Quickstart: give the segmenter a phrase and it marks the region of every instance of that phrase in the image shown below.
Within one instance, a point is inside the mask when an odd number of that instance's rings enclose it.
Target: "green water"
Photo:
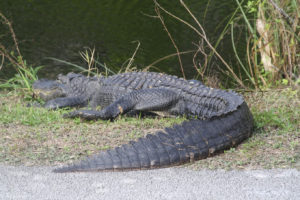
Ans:
[[[76,69],[46,58],[52,57],[85,66],[86,64],[80,56],[79,51],[95,47],[97,59],[101,62],[106,64],[109,68],[117,72],[125,61],[131,57],[137,46],[133,41],[139,41],[140,45],[135,58],[134,65],[141,69],[160,58],[176,52],[167,34],[164,30],[160,21],[156,18],[150,17],[150,15],[155,15],[154,4],[152,0],[53,0],[0,0],[0,10],[12,21],[20,46],[21,50],[28,63],[45,66],[40,76],[53,77],[62,72],[71,71]],[[234,0],[186,0],[185,2],[203,25],[210,40],[214,44],[226,24],[226,18],[237,8]],[[196,49],[194,43],[199,43],[199,37],[185,25],[167,16],[161,10],[166,24],[181,52]],[[173,57],[165,61],[159,63],[150,71],[162,71],[172,74],[181,75],[180,67],[177,57]],[[159,1],[166,9],[195,25],[192,19],[178,1]],[[193,78],[196,73],[192,63],[193,54],[182,55],[184,69],[188,78]],[[233,56],[229,34],[223,41],[218,49],[228,62]],[[7,28],[0,26],[0,41],[7,46],[11,45]],[[5,66],[0,73],[0,77],[7,77],[14,72],[9,66]],[[203,56],[199,55],[197,61],[203,62]]]

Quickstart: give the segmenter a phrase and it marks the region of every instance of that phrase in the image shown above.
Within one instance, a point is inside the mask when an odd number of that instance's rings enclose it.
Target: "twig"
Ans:
[[[22,58],[22,55],[19,49],[18,43],[16,37],[15,33],[12,27],[12,25],[8,19],[1,13],[3,12],[0,12],[0,16],[4,21],[5,24],[7,24],[11,33],[12,38],[14,42],[16,50],[17,50],[18,56],[22,64],[22,67],[26,68],[26,66]]]
[[[172,36],[168,30],[166,25],[159,11],[159,9],[156,5],[155,7],[155,11],[163,26],[165,31],[166,31],[173,45],[176,50],[178,59],[180,66],[183,77],[184,78],[186,78],[185,75],[183,67],[181,58],[179,52],[180,52]]]
[[[4,60],[5,58],[3,53],[1,53],[2,59],[1,58],[0,70],[0,72],[3,66],[4,62]]]
[[[195,50],[189,50],[187,51],[174,53],[163,57],[161,58],[160,58],[147,66],[144,68],[148,68],[147,69],[160,62],[171,57],[176,56],[179,54],[186,54],[195,52]]]
[[[193,56],[193,64],[195,69],[198,73],[199,74],[200,74],[203,79],[203,74],[197,66],[196,60],[198,53],[202,52],[200,51],[200,47],[198,47],[198,48],[194,55]],[[200,66],[201,68],[201,63],[199,64]]]
[[[256,75],[255,77],[252,69],[251,58],[249,49],[250,47],[250,43],[252,38],[250,36],[247,40],[246,50],[247,52],[247,58],[249,69],[251,76],[252,77],[254,77],[255,84],[254,85],[256,89],[257,87],[257,82],[258,84],[257,79]]]
[[[0,44],[0,54],[5,57],[12,63],[16,66],[21,67],[22,67],[16,60],[14,57],[12,58],[3,45]],[[18,70],[17,67],[16,70]]]
[[[299,41],[299,31],[300,29],[296,28],[296,30],[293,30],[293,26],[295,23],[294,19],[292,18],[281,8],[272,0],[269,0],[270,4],[272,4],[278,12],[282,15],[289,26],[291,27],[292,31],[294,34],[297,40]]]
[[[282,16],[284,16],[284,17],[289,25],[292,26],[294,24],[294,20],[281,8],[272,0],[269,0],[269,1]]]
[[[195,68],[197,72],[201,75],[202,79],[204,78],[204,74],[206,70],[208,62],[207,56],[208,57],[204,50],[203,45],[203,38],[201,44],[198,45],[194,43],[193,44],[198,47],[198,48],[193,57],[193,63]],[[204,59],[205,63],[204,61],[203,68],[201,65],[201,63],[198,65],[204,69],[199,70],[197,67],[196,58],[198,54],[199,53],[203,53],[201,54],[205,57]]]
[[[134,58],[140,46],[140,42],[139,41],[134,41],[131,43],[136,43],[137,42],[138,44],[132,56],[129,60],[128,64],[125,70],[126,71],[128,71],[132,64],[134,60]]]
[[[169,15],[181,22],[185,24],[193,30],[201,37],[203,38],[206,43],[207,43],[209,47],[217,56],[227,68],[231,73],[234,77],[237,82],[244,88],[246,88],[246,87],[243,83],[237,76],[230,67],[227,63],[220,55],[216,50],[211,44],[208,40],[206,36],[205,38],[205,32],[204,34],[202,33],[197,29],[193,26],[184,20],[178,17],[166,10],[155,0],[154,1],[154,3],[162,10]],[[197,21],[197,20],[194,15],[193,15],[189,9],[184,3],[182,0],[180,2],[193,18],[193,19]],[[199,28],[202,30],[204,30],[199,22],[195,22],[202,27]]]

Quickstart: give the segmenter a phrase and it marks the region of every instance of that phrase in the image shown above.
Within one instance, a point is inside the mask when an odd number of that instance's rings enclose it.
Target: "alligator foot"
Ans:
[[[66,107],[81,107],[86,105],[85,99],[82,97],[61,97],[63,98],[58,98],[50,100],[45,103],[44,107],[50,110],[53,110]]]
[[[75,110],[77,111],[70,112],[66,114],[63,115],[64,118],[74,118],[78,117],[88,120],[93,120],[101,118],[101,113],[100,111],[90,110]]]
[[[74,118],[79,117],[86,120],[95,120],[99,119],[106,120],[111,120],[115,118],[120,114],[120,110],[116,108],[113,107],[113,108],[101,110],[102,111],[90,110],[77,110],[63,115],[64,118]]]

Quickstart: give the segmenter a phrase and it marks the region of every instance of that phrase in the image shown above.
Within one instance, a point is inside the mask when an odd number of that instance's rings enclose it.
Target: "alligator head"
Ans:
[[[34,82],[33,86],[33,90],[34,94],[35,95],[46,101],[60,97],[64,97],[67,95],[67,91],[65,87],[65,84],[59,83],[61,82],[46,79],[42,79]]]

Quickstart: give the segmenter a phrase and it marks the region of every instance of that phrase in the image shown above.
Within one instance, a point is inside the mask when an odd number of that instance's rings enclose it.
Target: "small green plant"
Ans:
[[[87,76],[94,75],[99,75],[100,71],[106,77],[110,75],[113,75],[117,73],[135,71],[136,69],[133,65],[134,59],[140,45],[140,41],[133,41],[137,43],[138,43],[136,48],[131,58],[128,58],[123,64],[118,71],[112,68],[107,66],[105,63],[103,64],[99,62],[95,56],[95,48],[91,49],[92,48],[88,48],[83,51],[79,52],[80,55],[87,64],[87,68],[67,61],[51,57],[46,58],[49,59],[66,64],[80,70],[82,72],[87,74]]]
[[[0,84],[0,88],[15,89],[24,89],[31,90],[31,89],[33,82],[37,80],[38,79],[37,72],[43,67],[41,66],[33,68],[32,66],[24,68],[25,67],[19,68],[17,75],[16,73],[14,77],[13,77],[8,80],[5,81],[5,83]]]
[[[74,63],[69,62],[65,60],[58,59],[58,58],[49,57],[45,58],[48,59],[56,61],[73,67],[79,70],[83,73],[86,73],[88,76],[93,75],[97,75],[99,74],[99,70],[103,71],[105,76],[117,74],[116,73],[114,69],[111,69],[104,64],[100,63],[95,56],[95,48],[92,49],[90,48],[87,49],[81,52],[79,52],[80,55],[87,64],[87,68],[83,66],[78,65]]]

